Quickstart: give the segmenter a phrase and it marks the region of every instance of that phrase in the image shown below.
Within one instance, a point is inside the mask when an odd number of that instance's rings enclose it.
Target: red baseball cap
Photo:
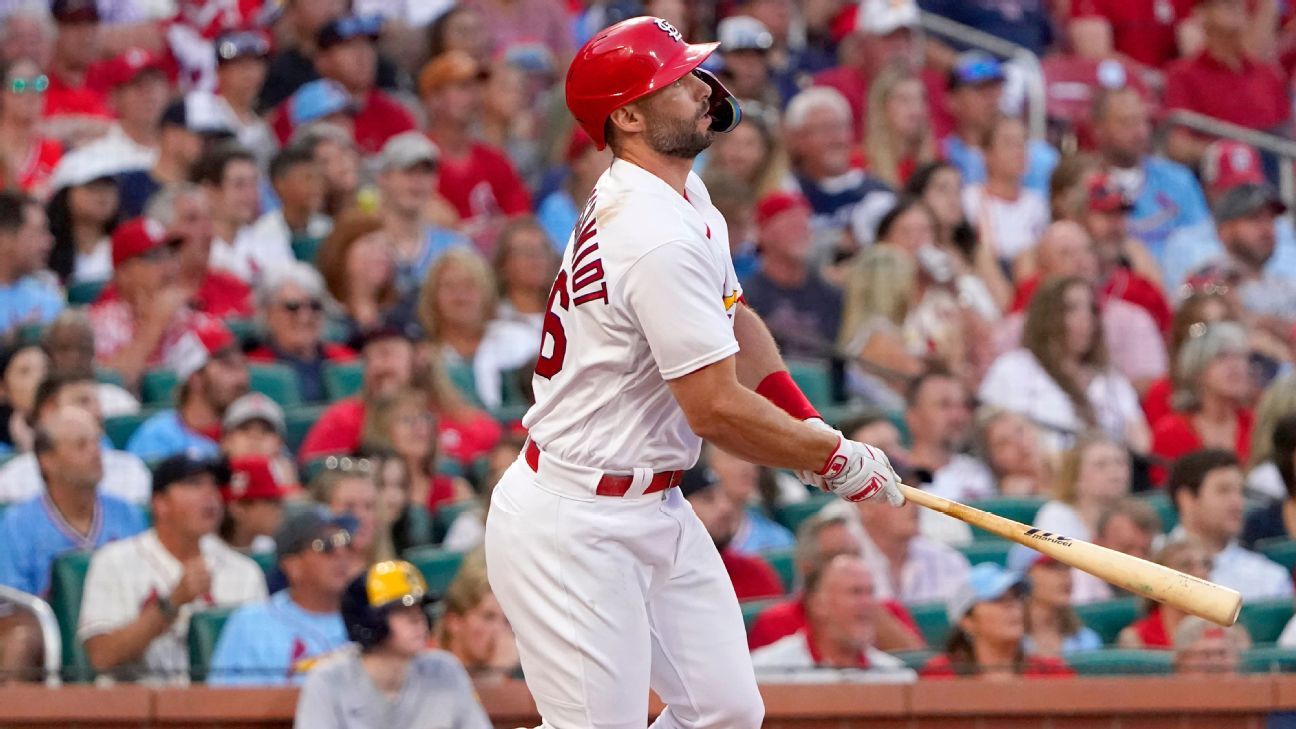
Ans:
[[[104,66],[104,76],[111,88],[115,88],[132,82],[145,72],[152,71],[165,74],[166,70],[162,57],[148,50],[134,46],[107,61]]]
[[[111,238],[111,249],[114,268],[135,257],[146,254],[156,249],[181,242],[180,238],[169,233],[161,222],[151,218],[139,217],[128,221],[119,225],[114,231]]]
[[[1110,213],[1131,211],[1134,206],[1128,195],[1105,174],[1098,174],[1090,182],[1088,188],[1088,209],[1095,212]]]
[[[1220,139],[1208,145],[1204,153],[1202,164],[1202,177],[1206,188],[1214,195],[1242,184],[1264,184],[1265,180],[1261,167],[1261,162],[1258,152],[1251,146],[1234,140]]]
[[[238,347],[238,340],[228,328],[218,319],[202,315],[195,325],[182,335],[170,349],[167,359],[167,364],[176,374],[179,381],[183,383],[213,359]]]
[[[222,495],[225,502],[258,500],[281,501],[284,497],[286,492],[275,476],[268,460],[263,457],[246,457],[230,461],[230,481],[222,489]]]
[[[757,225],[763,224],[781,213],[800,208],[809,211],[811,206],[808,200],[800,192],[784,191],[776,191],[765,194],[757,203],[755,213]]]

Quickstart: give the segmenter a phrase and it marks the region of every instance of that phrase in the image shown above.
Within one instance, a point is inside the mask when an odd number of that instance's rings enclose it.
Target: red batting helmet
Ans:
[[[566,78],[566,99],[569,109],[600,150],[607,146],[603,131],[607,120],[613,110],[673,83],[692,72],[711,87],[711,130],[728,133],[740,122],[741,111],[736,101],[719,80],[698,66],[718,47],[718,43],[688,44],[675,27],[661,18],[643,16],[626,20],[602,30],[580,49],[571,63]]]

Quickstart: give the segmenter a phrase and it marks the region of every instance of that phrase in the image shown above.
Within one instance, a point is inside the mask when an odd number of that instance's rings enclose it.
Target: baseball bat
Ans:
[[[1167,604],[1225,627],[1233,625],[1237,620],[1242,600],[1237,591],[1152,562],[1091,543],[1048,532],[938,496],[901,483],[900,488],[906,499],[1045,554],[1060,562],[1081,570],[1138,595]]]

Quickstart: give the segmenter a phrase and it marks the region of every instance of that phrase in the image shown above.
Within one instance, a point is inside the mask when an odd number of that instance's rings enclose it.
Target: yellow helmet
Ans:
[[[341,613],[349,638],[365,648],[370,648],[382,642],[388,634],[387,609],[420,605],[432,600],[425,579],[415,566],[403,560],[390,560],[376,563],[350,584],[341,601]]]

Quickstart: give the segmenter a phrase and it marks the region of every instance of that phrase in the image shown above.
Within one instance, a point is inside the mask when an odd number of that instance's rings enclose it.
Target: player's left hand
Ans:
[[[826,482],[824,477],[811,470],[798,470],[793,473],[803,484],[817,488],[822,491],[827,492],[831,491]],[[810,417],[802,422],[822,430],[835,433],[840,436],[842,434],[819,417]]]

